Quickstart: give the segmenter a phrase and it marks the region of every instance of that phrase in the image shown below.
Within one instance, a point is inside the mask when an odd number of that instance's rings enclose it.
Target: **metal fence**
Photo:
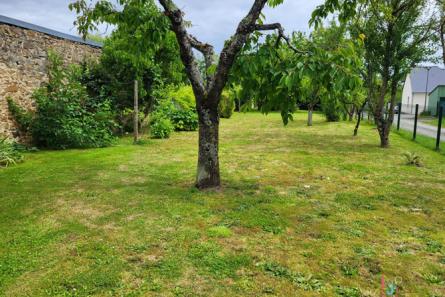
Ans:
[[[436,150],[440,150],[441,141],[445,141],[445,131],[442,131],[443,121],[443,116],[445,112],[445,107],[437,105],[437,126],[430,125],[424,124],[418,120],[422,112],[425,111],[424,107],[418,104],[412,106],[408,105],[403,105],[399,102],[397,112],[397,118],[396,120],[397,130],[403,129],[408,131],[412,129],[413,136],[413,140],[416,140],[418,132],[422,132],[418,134],[422,134],[429,137],[435,138],[436,142]],[[411,108],[413,108],[413,112],[411,114]]]
[[[419,114],[425,113],[429,113],[430,112],[429,107],[424,105],[418,104],[399,104],[398,107],[398,111],[400,111],[405,114],[409,114],[414,115],[416,110],[416,105],[420,106],[418,108]],[[434,115],[436,115],[435,113]]]

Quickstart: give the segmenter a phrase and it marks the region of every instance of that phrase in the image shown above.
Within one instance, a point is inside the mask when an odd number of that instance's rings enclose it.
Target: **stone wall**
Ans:
[[[80,63],[86,59],[96,58],[100,55],[101,49],[84,44],[51,36],[38,32],[5,24],[0,24],[0,136],[3,135],[16,138],[18,135],[17,126],[9,112],[6,98],[10,97],[19,105],[29,110],[35,109],[35,105],[32,99],[32,94],[35,89],[41,86],[42,83],[47,81],[47,56],[48,50],[52,50],[57,53],[60,54],[66,64]]]

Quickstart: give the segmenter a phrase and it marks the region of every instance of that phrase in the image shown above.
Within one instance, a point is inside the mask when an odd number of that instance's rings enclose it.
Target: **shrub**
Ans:
[[[174,129],[174,127],[169,118],[161,117],[152,121],[151,128],[151,134],[153,138],[162,139],[169,138]]]
[[[174,105],[179,109],[186,110],[196,110],[195,96],[194,95],[193,90],[191,86],[182,86],[177,89],[178,90],[171,91],[169,92],[169,96],[171,100],[173,100]]]
[[[33,120],[33,116],[32,113],[28,112],[24,109],[15,103],[12,99],[12,98],[7,97],[8,108],[9,110],[13,116],[19,126],[20,132],[24,133],[28,132],[31,126]]]
[[[184,108],[179,105],[176,101],[170,98],[165,98],[159,101],[152,115],[151,126],[157,121],[162,118],[169,119],[173,126],[175,131],[193,131],[197,130],[198,126],[198,117],[196,113],[196,110],[186,106]]]
[[[35,91],[33,96],[37,104],[37,109],[31,127],[31,131],[34,141],[38,146],[55,149],[102,147],[110,145],[114,139],[112,132],[116,125],[113,119],[110,102],[106,100],[98,102],[90,98],[85,88],[79,81],[79,68],[73,67],[68,69],[63,67],[61,59],[56,55],[49,53],[50,66],[49,67],[49,82],[46,86]]]
[[[340,121],[341,117],[341,113],[340,113],[338,105],[336,101],[334,100],[330,100],[322,104],[323,113],[325,114],[327,121],[332,122],[336,122]]]
[[[196,131],[198,127],[198,117],[196,113],[190,110],[185,110],[175,109],[177,110],[173,110],[169,113],[169,117],[176,131]]]
[[[218,110],[221,118],[225,118],[228,119],[232,116],[235,109],[235,103],[234,99],[230,96],[229,96],[227,92],[223,92],[221,96],[221,99]]]
[[[23,156],[13,143],[6,138],[0,138],[0,167],[7,167],[15,164],[22,161],[23,160]]]

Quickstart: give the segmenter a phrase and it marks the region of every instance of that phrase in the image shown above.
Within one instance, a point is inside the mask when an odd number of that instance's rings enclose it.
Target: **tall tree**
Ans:
[[[154,46],[161,41],[167,30],[174,31],[180,50],[180,56],[194,92],[199,120],[199,147],[196,186],[202,189],[220,186],[219,152],[219,124],[218,107],[223,89],[228,81],[230,70],[242,48],[253,33],[259,31],[277,31],[280,39],[289,40],[284,36],[282,26],[278,23],[266,24],[260,19],[263,10],[266,5],[273,7],[282,4],[284,0],[252,0],[252,5],[248,13],[240,22],[235,33],[226,43],[219,57],[215,72],[206,70],[203,78],[194,54],[194,50],[201,52],[205,59],[206,69],[213,67],[214,49],[212,45],[200,41],[195,37],[188,33],[187,28],[191,24],[184,19],[184,12],[177,7],[173,0],[157,0],[163,9],[163,14],[169,21],[169,25],[165,26],[165,21],[160,17],[154,0],[115,0],[119,6],[114,5],[108,0],[99,0],[92,8],[88,5],[86,0],[77,0],[69,6],[79,14],[76,23],[80,32],[85,36],[91,29],[97,29],[97,23],[108,23],[120,26],[129,26],[142,23],[147,27],[151,28],[146,36],[135,35],[135,39],[149,41]],[[332,9],[337,9],[341,6],[349,7],[356,0],[347,0],[346,5],[336,0],[325,0]],[[138,9],[144,6],[149,6],[151,13],[142,15],[138,14]],[[128,14],[122,14],[125,10]]]
[[[206,68],[210,68],[213,64],[214,50],[212,45],[202,42],[187,32],[189,24],[184,18],[184,12],[178,8],[172,0],[159,0],[163,13],[170,21],[169,26],[165,26],[165,22],[156,11],[157,8],[153,0],[117,0],[118,7],[107,0],[100,0],[92,8],[83,0],[78,0],[69,6],[80,15],[76,21],[80,32],[85,35],[92,29],[97,28],[97,23],[108,23],[120,26],[128,26],[143,23],[152,29],[148,36],[134,36],[137,41],[148,41],[155,45],[169,29],[175,33],[180,50],[180,56],[193,89],[196,100],[196,105],[199,118],[199,148],[196,184],[197,188],[210,188],[220,186],[219,153],[219,122],[218,107],[223,89],[227,82],[230,70],[238,54],[251,34],[256,31],[278,30],[282,37],[283,29],[279,23],[265,24],[258,22],[263,9],[268,4],[273,7],[281,4],[284,0],[254,0],[249,12],[240,22],[234,35],[226,42],[221,54],[214,74],[207,70],[204,78],[200,73],[197,61],[194,54],[194,50],[201,52],[205,59]],[[140,8],[148,5],[151,9],[149,15],[139,15]]]
[[[431,43],[433,36],[433,23],[432,18],[423,14],[427,0],[370,0],[360,1],[361,5],[357,8],[358,13],[352,11],[348,8],[339,15],[355,15],[354,25],[360,33],[365,35],[365,61],[367,73],[368,102],[371,108],[380,138],[381,147],[389,147],[389,136],[394,117],[394,110],[396,103],[396,95],[400,84],[414,65],[426,60],[433,54],[434,47]],[[313,21],[318,24],[321,18],[336,10],[328,6],[321,6],[316,11]]]

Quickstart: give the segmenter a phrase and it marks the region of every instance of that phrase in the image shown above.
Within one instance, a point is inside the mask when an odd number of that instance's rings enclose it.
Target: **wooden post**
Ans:
[[[438,116],[438,128],[436,142],[436,150],[439,151],[440,149],[441,133],[442,125],[443,109],[444,109],[443,106],[440,106]]]
[[[418,115],[419,109],[419,104],[416,104],[415,113],[414,127],[413,136],[413,140],[416,140],[417,130]]]
[[[399,103],[398,106],[398,115],[397,126],[397,130],[400,130],[400,125],[401,115],[402,103]]]
[[[136,79],[134,82],[134,143],[138,143],[137,142],[139,139],[139,121],[138,117],[139,113],[138,98],[138,82]]]

